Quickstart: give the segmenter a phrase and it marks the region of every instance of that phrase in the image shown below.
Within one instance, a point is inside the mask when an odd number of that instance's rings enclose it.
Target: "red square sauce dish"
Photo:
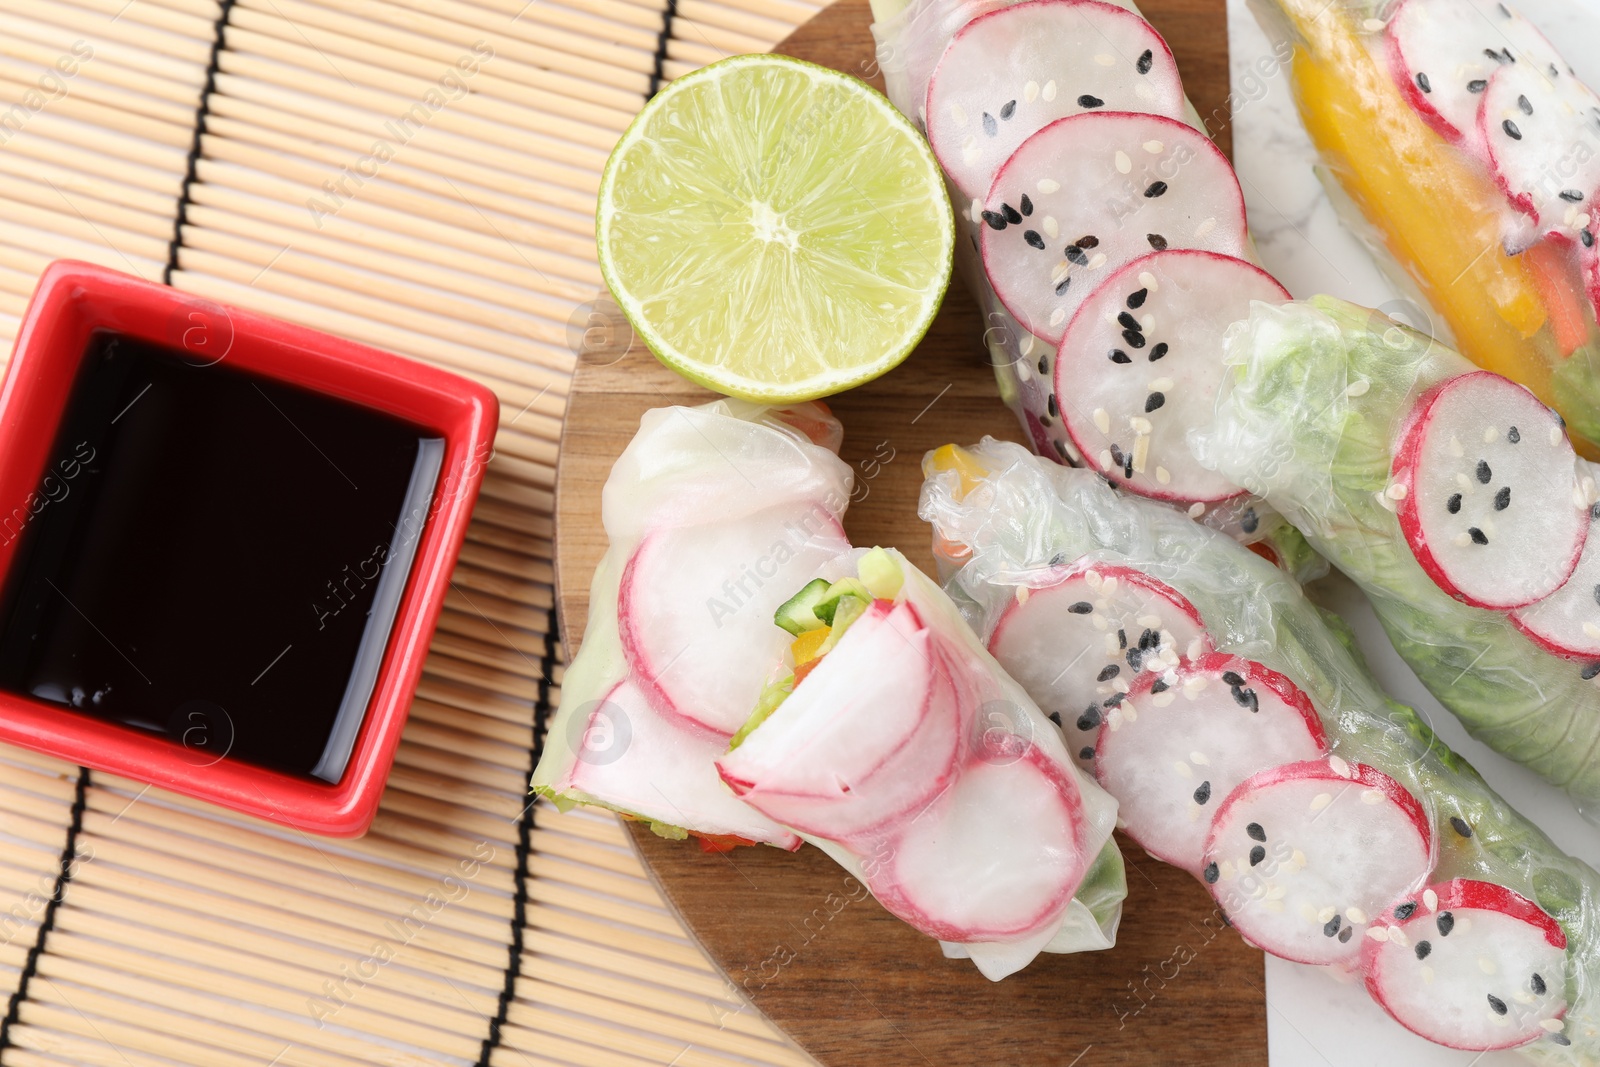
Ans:
[[[23,320],[0,392],[0,740],[312,833],[350,837],[364,832],[376,812],[493,444],[499,404],[488,388],[430,366],[88,264],[59,260],[44,272]]]

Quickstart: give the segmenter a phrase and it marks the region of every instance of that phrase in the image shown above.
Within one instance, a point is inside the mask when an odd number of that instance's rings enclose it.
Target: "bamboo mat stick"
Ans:
[[[654,907],[613,900],[543,876],[542,864],[535,867],[535,876],[528,881],[527,890],[530,901],[570,910],[584,916],[630,925],[653,933],[682,936],[682,926],[657,903]]]
[[[435,798],[491,815],[499,816],[505,820],[507,838],[515,835],[514,827],[509,824],[524,810],[525,802],[521,793],[509,794],[481,787],[474,783],[462,781],[413,768],[397,768],[390,778],[391,787]]]
[[[476,841],[487,840],[496,843],[495,861],[510,865],[511,838],[515,833],[514,819],[523,810],[520,806],[512,810],[508,804],[503,812],[487,812],[475,808],[467,809],[438,800],[425,794],[401,788],[392,788],[385,793],[384,802],[375,822],[375,832],[394,837],[404,834],[431,832],[451,841],[458,836],[467,837],[469,846]]]
[[[86,176],[96,176],[112,185],[124,185],[168,198],[175,204],[182,184],[182,173],[176,170],[153,167],[124,160],[94,148],[84,148],[45,135],[31,123],[6,143],[0,154],[8,159],[24,160]],[[46,118],[42,112],[35,119]]]
[[[103,101],[104,94],[94,94],[89,84],[74,86],[74,90],[48,104],[51,115],[116,132],[125,137],[142,139],[153,144],[186,151],[192,141],[192,111],[188,112],[184,122],[176,123],[167,118],[147,116]],[[0,98],[17,99],[37,87],[37,75],[30,77],[8,66],[0,68]]]
[[[66,250],[86,246],[113,253],[123,262],[119,269],[129,273],[142,273],[141,264],[159,263],[164,260],[165,244],[152,236],[135,234],[107,224],[96,223],[75,212],[69,202],[60,202],[59,209],[35,206],[28,207],[0,199],[0,239],[11,238],[12,234],[28,233],[35,247],[42,247],[57,255]]]
[[[90,150],[116,162],[113,166],[132,164],[153,169],[176,176],[181,180],[186,164],[185,153],[172,146],[155,144],[142,139],[126,136],[116,129],[90,126],[68,120],[54,113],[53,109],[47,108],[33,114],[22,131],[5,144],[5,151],[20,150],[19,142],[36,138],[60,142],[67,146]]]
[[[550,396],[554,390],[537,390],[469,369],[469,365],[486,365],[490,358],[475,351],[440,340],[421,337],[411,332],[276,292],[262,285],[253,286],[216,275],[189,269],[190,255],[205,256],[185,249],[179,253],[181,271],[173,273],[173,286],[228,304],[258,311],[442,365],[493,389],[501,398],[503,418],[525,410],[521,420],[530,432],[555,432],[553,417],[539,414],[538,408],[554,409],[564,406],[562,395]],[[541,372],[530,364],[524,370],[530,376]]]
[[[555,968],[570,965],[626,976],[679,991],[685,994],[714,1000],[728,997],[729,983],[707,966],[697,970],[664,962],[639,953],[625,951],[542,930],[530,929],[524,932],[525,969],[537,964],[548,969],[537,973],[547,977],[556,973]]]
[[[532,723],[532,708],[521,701],[499,694],[467,686],[461,686],[425,677],[419,684],[417,694],[425,701],[433,701],[437,706],[455,708],[472,712],[476,715],[496,719],[521,729],[527,729]]]
[[[718,0],[710,7],[729,12],[736,11],[754,14],[761,16],[784,28],[768,40],[777,42],[795,27],[811,18],[826,5],[803,0]],[[709,0],[695,0],[696,3],[709,3]]]
[[[538,46],[501,31],[509,24],[469,24],[406,8],[381,0],[342,0],[337,11],[323,6],[298,2],[281,10],[290,18],[313,18],[328,29],[359,38],[370,38],[393,50],[452,63],[481,41],[493,48],[494,74],[570,98],[603,105],[631,114],[638,110],[646,83],[629,80],[627,86],[617,86],[608,79],[597,78],[593,67],[576,76],[551,70]],[[660,11],[638,11],[638,18],[630,23],[656,32],[660,26]]]
[[[531,633],[540,633],[549,629],[548,612],[553,596],[536,586],[529,589],[530,600],[526,602],[501,597],[490,591],[471,588],[464,584],[454,584],[446,595],[446,605],[465,614],[476,615],[498,624],[506,624]]]
[[[709,968],[702,951],[685,940],[680,926],[675,937],[620,926],[584,911],[560,909],[534,903],[528,908],[529,924],[525,936],[542,933],[563,937],[582,945],[601,944],[630,955],[687,968]]]
[[[522,425],[522,419],[529,414],[528,409],[519,409],[507,415],[502,415],[499,433],[495,442],[496,455],[502,454],[542,466],[553,466],[558,452],[558,441],[547,438]],[[548,524],[549,516],[540,517],[530,517],[529,521],[542,521]],[[474,512],[475,521],[479,516]]]
[[[31,1051],[21,1056],[6,1053],[5,1065],[42,1064],[58,1067],[63,1063],[105,1065],[112,1067],[171,1067],[174,1062],[212,1067],[260,1067],[271,1055],[282,1052],[273,1067],[352,1067],[360,1061],[299,1048],[283,1049],[281,1042],[255,1059],[230,1054],[212,1042],[204,1044],[194,1040],[193,1020],[163,1013],[155,1018],[123,1004],[108,1004],[105,995],[77,986],[51,989],[49,1001],[28,1003],[19,1014],[23,1027],[16,1031],[18,1046]],[[150,1023],[184,1026],[183,1036],[151,1030]],[[239,1043],[248,1048],[271,1043],[270,1038],[255,1037]],[[62,1059],[33,1054],[32,1048],[45,1048]],[[91,1020],[84,1011],[107,1008]],[[105,1015],[124,1017],[116,1021],[107,1021]],[[208,1032],[205,1036],[215,1038],[222,1035]],[[224,1028],[205,1027],[206,1032]]]
[[[397,753],[397,764],[425,773],[455,776],[471,780],[487,787],[512,792],[525,784],[532,769],[524,757],[518,767],[488,764],[465,754],[420,745],[413,742]]]
[[[537,1031],[514,1025],[503,1025],[501,1029],[502,1039],[500,1046],[491,1053],[490,1067],[528,1067],[528,1053],[522,1050],[534,1050],[554,1058],[540,1063],[537,1067],[566,1067],[578,1063],[585,1067],[658,1067],[670,1061],[643,1059],[553,1033]]]
[[[441,631],[435,635],[431,650],[438,654],[450,656],[461,661],[478,664],[496,670],[536,680],[543,676],[539,662],[518,651],[463,637],[447,631]]]
[[[719,58],[729,55],[765,50],[763,39],[726,26],[703,21],[694,15],[686,13],[674,20],[674,33],[686,40],[713,50]]]
[[[408,719],[402,739],[411,744],[487,764],[516,770],[519,775],[524,770],[531,771],[529,750],[526,735],[520,738],[521,744],[507,744],[485,738],[456,727],[453,722],[461,716],[457,713],[448,727],[415,718]],[[521,792],[524,781],[501,787],[510,791]],[[473,774],[485,773],[483,768],[474,768]]]
[[[542,583],[533,583],[516,581],[460,563],[452,575],[452,583],[466,591],[465,596],[475,593],[485,593],[529,607],[548,608],[552,599],[551,589]]]
[[[104,47],[118,61],[160,73],[162,68],[176,70],[186,63],[203,68],[209,57],[211,42],[209,27],[203,37],[191,37],[160,30],[132,19],[118,20],[85,17],[85,13],[67,4],[34,4],[29,6],[28,36],[52,43],[87,38],[98,53]]]
[[[281,36],[282,25],[298,29],[312,47],[433,83],[453,68],[461,71],[464,58],[471,90],[485,102],[511,101],[544,111],[560,111],[566,118],[619,132],[638,109],[639,99],[634,93],[616,93],[616,102],[608,105],[596,99],[597,94],[578,79],[561,79],[561,91],[552,87],[548,74],[501,51],[508,39],[496,30],[463,27],[453,40],[398,30],[379,19],[354,17],[305,0],[244,0],[235,10],[239,25]],[[629,27],[610,24],[611,43],[653,52],[659,27]],[[603,83],[593,88],[606,92]]]
[[[182,12],[205,20],[209,23],[214,23],[221,14],[221,6],[218,0],[141,0],[141,3],[153,4],[170,10]]]
[[[546,803],[541,808],[542,825],[546,828],[584,837],[590,840],[611,845],[623,852],[634,854],[631,839],[618,818],[608,813],[581,807],[563,813]]]
[[[501,478],[492,466],[486,473],[480,492],[494,499],[544,513],[549,513],[553,505],[553,495],[550,491],[522,482]]]
[[[15,1056],[8,1050],[3,1060],[4,1064],[41,1063],[56,1067],[67,1064],[101,1067],[171,1067],[172,1059],[157,1058],[132,1048],[114,1045],[75,1010],[54,1005],[35,1003],[25,1004],[18,1016],[20,1024],[11,1031],[12,1040],[18,1048],[35,1054],[31,1056]],[[129,1047],[135,1039],[127,1031],[112,1024],[119,1038]],[[225,1062],[218,1067],[235,1067]]]
[[[667,52],[671,58],[687,64],[689,69],[709,64],[726,57],[733,53],[708,41],[705,34],[706,28],[685,19],[674,20],[674,37],[669,41]]]
[[[542,857],[554,857],[603,870],[633,879],[647,879],[647,875],[637,858],[629,851],[616,850],[581,838],[541,828],[536,826],[531,835],[534,849]]]
[[[74,777],[77,772],[77,766],[49,755],[20,747],[0,743],[0,762],[21,765],[40,770],[46,773],[64,777]]]
[[[358,960],[372,952],[374,938],[395,936],[385,925],[394,921],[392,916],[363,913],[358,924],[340,922],[320,911],[281,908],[260,901],[233,899],[193,885],[169,885],[160,874],[148,875],[128,870],[113,870],[93,862],[81,866],[82,876],[69,883],[67,900],[82,894],[88,901],[138,899],[151,906],[170,907],[186,914],[227,916],[228,922],[252,926],[268,934],[306,941],[349,952]],[[449,947],[467,947],[469,955],[435,948],[420,935],[404,946],[394,960],[395,965],[426,972],[465,986],[496,988],[503,980],[505,947],[461,939],[435,939]]]
[[[660,897],[648,880],[636,875],[619,875],[587,869],[585,865],[571,862],[556,856],[542,854],[539,858],[539,879],[548,884],[561,882],[593,892],[606,894],[619,900],[641,906],[658,904]]]
[[[328,1041],[328,1030],[318,1030],[306,1003],[320,992],[313,976],[303,976],[300,984],[283,987],[258,980],[258,974],[285,979],[286,975],[263,963],[251,966],[247,976],[239,971],[214,971],[187,963],[192,954],[182,951],[182,942],[157,934],[123,929],[120,943],[88,938],[63,930],[50,935],[50,957],[54,960],[74,960],[100,974],[130,974],[198,993],[225,993],[230,1000],[245,1001],[264,1022],[279,1013],[302,1022],[322,1040],[307,1041],[311,1046],[338,1049],[339,1041]],[[470,1059],[482,1041],[482,1021],[469,1014],[420,1001],[392,997],[374,985],[363,985],[334,1016],[340,1027],[381,1035],[434,1053]],[[406,1004],[402,1014],[393,1014],[397,999]],[[324,980],[338,979],[338,970]],[[269,1024],[257,1028],[271,1033]]]
[[[196,87],[111,64],[95,65],[92,60],[87,65],[80,63],[67,90],[73,94],[86,94],[102,102],[110,101],[136,113],[177,121],[173,108],[187,108],[191,126],[200,95]],[[24,81],[33,84],[62,57],[59,51],[35,42],[12,37],[0,38],[0,55],[5,57],[5,66],[21,74]]]
[[[553,1009],[529,1004],[519,999],[508,1009],[508,1023],[539,1033],[587,1043],[615,1052],[638,1057],[655,1064],[671,1063],[676,1067],[731,1067],[735,1062],[725,1055],[678,1039],[659,1037],[615,1026],[606,1021],[566,1014]],[[539,1041],[535,1040],[532,1047],[540,1047]]]
[[[548,539],[499,527],[475,523],[469,530],[469,536],[479,542],[535,558],[547,560],[552,557],[552,545]],[[552,453],[550,462],[554,462],[556,456]]]
[[[159,278],[162,262],[151,257],[127,254],[98,240],[91,241],[78,239],[6,221],[0,211],[0,244],[12,244],[27,245],[43,252],[51,258],[73,258],[104,266],[150,280]]]
[[[120,234],[125,233],[153,239],[170,238],[173,219],[100,199],[70,194],[59,185],[22,179],[4,172],[10,168],[0,167],[0,197],[17,205],[28,205],[54,213],[68,210],[88,227],[91,234],[98,228],[113,242],[120,240]],[[25,219],[31,212],[19,211],[19,218]]]
[[[500,644],[535,664],[543,655],[544,635],[515,631],[509,631],[478,613],[447,611],[440,618],[440,629],[459,637],[470,639],[486,645]],[[440,651],[449,651],[442,646]]]
[[[176,213],[176,198],[172,195],[142,188],[101,173],[86,172],[31,158],[10,151],[0,150],[0,174],[42,183],[58,188],[74,203],[95,200],[120,206],[124,209],[167,218],[170,224]],[[48,258],[29,249],[7,246],[4,262],[15,269],[36,273],[49,262]]]
[[[411,719],[421,725],[436,725],[447,726],[468,735],[486,739],[509,747],[526,742],[530,732],[527,726],[498,720],[485,716],[473,714],[469,723],[461,709],[434,703],[425,699],[413,700],[410,712]]]
[[[565,237],[569,234],[593,242],[593,196],[432,152],[410,141],[400,146],[388,139],[322,124],[322,137],[312,141],[313,130],[286,132],[279,125],[306,126],[310,122],[298,116],[289,116],[239,100],[216,107],[208,115],[207,130],[215,144],[207,151],[221,159],[219,145],[269,149],[282,160],[283,171],[273,173],[307,182],[321,193],[324,181],[336,181],[346,168],[361,165],[381,140],[395,155],[382,165],[383,182],[460,204],[463,196],[471,199],[465,208],[489,211],[552,228]],[[470,229],[486,226],[474,210]],[[248,112],[248,118],[232,116]]]
[[[555,479],[554,455],[544,461],[529,460],[503,452],[497,452],[490,464],[490,468],[496,475],[534,484],[546,490],[553,490]]]
[[[560,974],[574,984],[546,981],[536,974],[528,974],[518,981],[518,1001],[508,1013],[508,1019],[528,1020],[524,1003],[538,1005],[537,1011],[563,1010],[637,1029],[660,1039],[682,1041],[707,1052],[769,1060],[781,1057],[783,1063],[801,1064],[807,1062],[777,1042],[738,1031],[732,1026],[717,1026],[712,1004],[687,998],[676,998],[664,991],[652,991],[649,1008],[639,1003],[639,989],[628,989],[624,982],[596,980],[595,976],[580,985],[582,972],[569,969]],[[601,993],[590,992],[590,986],[605,990]]]
[[[768,42],[781,39],[789,30],[790,25],[773,16],[770,9],[731,6],[714,0],[680,0],[677,13],[697,24],[715,26],[724,31],[736,34],[755,45],[751,50],[763,50]]]
[[[431,652],[425,664],[425,670],[443,679],[477,685],[509,695],[520,697],[530,702],[539,698],[539,687],[518,676],[492,671],[480,665],[466,663]]]
[[[125,0],[70,0],[70,6],[104,15],[115,21],[126,17],[141,24],[169,32],[188,39],[207,41],[213,36],[216,13],[206,16],[197,12],[186,12],[159,4],[143,2],[128,5]],[[89,19],[87,25],[95,26],[99,20]],[[67,6],[64,0],[56,0],[62,6]]]

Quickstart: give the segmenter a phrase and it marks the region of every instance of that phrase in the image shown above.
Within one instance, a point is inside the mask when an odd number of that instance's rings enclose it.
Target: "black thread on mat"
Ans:
[[[489,1067],[491,1053],[501,1044],[503,1028],[521,969],[531,847],[531,839],[536,805],[531,799],[518,819],[512,933],[504,982],[498,1000],[496,1014],[490,1021],[488,1035],[483,1041],[477,1067]],[[551,676],[555,662],[557,634],[556,614],[553,605],[549,612],[535,706],[530,768],[536,767],[542,755],[546,722],[550,711]]]
[[[177,264],[183,229],[186,224],[192,184],[196,181],[198,161],[201,153],[203,137],[207,131],[207,119],[221,54],[224,50],[227,25],[235,0],[221,0],[219,14],[214,24],[213,39],[199,107],[197,111],[194,135],[186,160],[184,177],[181,185],[172,237],[169,242],[167,260],[162,272],[162,282],[169,285]]]
[[[660,88],[664,75],[664,64],[666,60],[668,44],[671,37],[676,16],[678,0],[666,0],[662,25],[658,38],[647,95],[647,99],[654,96]]]
[[[58,909],[74,873],[77,839],[81,830],[86,803],[86,795],[90,782],[90,770],[79,766],[73,802],[70,811],[70,819],[59,861],[59,867],[52,894],[48,899],[35,943],[30,949],[20,973],[17,987],[8,1002],[6,1013],[0,1021],[0,1051],[11,1046],[11,1028],[18,1020],[21,1006],[27,998],[30,983],[37,970],[38,962],[45,949],[47,938],[54,925]]]

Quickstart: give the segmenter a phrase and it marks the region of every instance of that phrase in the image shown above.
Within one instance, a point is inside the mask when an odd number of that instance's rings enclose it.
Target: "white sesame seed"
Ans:
[[[1144,435],[1149,435],[1152,431],[1152,425],[1149,420],[1141,416],[1130,417],[1130,426],[1137,434]]]
[[[982,220],[982,203],[978,200],[973,198],[969,211],[969,218],[975,223],[980,223]]]
[[[1351,906],[1346,909],[1345,916],[1350,922],[1358,924],[1363,924],[1367,922],[1367,915],[1363,910],[1355,906]]]
[[[1374,496],[1379,505],[1392,512],[1397,510],[1393,501],[1382,491],[1375,491]]]
[[[1102,450],[1100,457],[1102,468],[1109,469],[1112,465],[1112,457],[1109,450]]]
[[[1297,869],[1303,869],[1307,864],[1307,858],[1302,850],[1296,848],[1291,855],[1291,864]]]
[[[1204,653],[1204,642],[1202,638],[1197,637],[1192,639],[1185,653],[1187,658],[1192,660],[1197,659]],[[1207,679],[1202,676],[1197,676],[1197,680],[1202,688],[1207,684]]]
[[[951,118],[958,128],[964,128],[967,124],[967,116],[964,110],[959,103],[952,102],[949,109]]]
[[[1064,320],[1066,316],[1066,311],[1062,308],[1058,307],[1052,313],[1049,319],[1049,326],[1054,327],[1059,326]]]
[[[1564,1029],[1564,1023],[1561,1019],[1548,1018],[1540,1021],[1541,1028],[1551,1033],[1557,1033]]]
[[[1199,766],[1205,766],[1209,765],[1209,758],[1203,753],[1196,751],[1190,753],[1190,762]]]
[[[1156,278],[1150,271],[1144,271],[1139,274],[1139,279],[1141,286],[1147,289],[1152,295],[1160,289]]]
[[[1478,965],[1481,972],[1487,975],[1492,975],[1496,973],[1497,968],[1494,962],[1488,957],[1478,957]]]
[[[1332,920],[1338,914],[1336,908],[1332,907],[1327,907],[1317,914],[1317,921],[1324,924]]]
[[[1345,392],[1347,396],[1352,398],[1359,397],[1365,394],[1370,390],[1371,384],[1370,380],[1364,379],[1360,379],[1348,386]]]
[[[1556,446],[1560,444],[1563,436],[1561,426],[1558,424],[1551,426],[1549,433],[1549,441],[1552,446]]]
[[[1432,967],[1428,965],[1424,965],[1421,969],[1421,975],[1424,985],[1431,985],[1435,977],[1435,973]]]
[[[1583,625],[1583,630],[1584,634],[1593,640],[1600,640],[1600,626],[1596,626],[1593,622],[1585,621]]]
[[[1431,888],[1424,891],[1423,896],[1423,902],[1428,911],[1432,912],[1437,910],[1438,902],[1438,898],[1436,892]]]
[[[1345,778],[1353,777],[1348,763],[1343,759],[1336,755],[1329,756],[1329,766],[1339,776]]]
[[[1380,32],[1384,29],[1386,24],[1380,19],[1376,18],[1369,18],[1363,21],[1363,29],[1368,32],[1375,33]]]
[[[1024,90],[1024,100],[1030,103],[1037,99],[1040,91],[1040,87],[1036,81],[1031,80],[1026,83]]]
[[[1130,158],[1125,151],[1118,150],[1115,155],[1115,165],[1118,172],[1124,174],[1130,173],[1132,168],[1132,163]]]
[[[1094,57],[1097,64],[1105,67],[1109,67],[1115,65],[1116,61],[1115,57],[1109,54],[1100,53]]]
[[[1457,486],[1470,491],[1472,487],[1471,481],[1465,473],[1457,472],[1456,477]]]
[[[1175,701],[1177,694],[1169,690],[1155,695],[1151,697],[1151,702],[1154,707],[1160,708],[1168,706]]]
[[[1109,625],[1106,620],[1102,615],[1098,614],[1091,616],[1092,625],[1097,629],[1103,631],[1108,630]]]
[[[1448,447],[1452,455],[1458,457],[1464,456],[1464,449],[1458,438],[1452,434]]]
[[[1331,793],[1320,793],[1312,799],[1310,806],[1310,811],[1315,812],[1320,811],[1328,806],[1333,800]]]
[[[1402,483],[1392,483],[1385,491],[1387,496],[1396,501],[1404,500],[1408,494],[1408,490],[1406,485]]]
[[[1161,620],[1159,616],[1151,614],[1140,615],[1135,619],[1136,623],[1142,627],[1152,629],[1159,629],[1161,624]]]
[[[1137,708],[1131,704],[1124,704],[1122,708],[1126,721],[1130,723],[1136,721],[1138,713]],[[1124,692],[1127,687],[1126,683],[1122,683]]]
[[[1366,936],[1371,939],[1378,942],[1385,942],[1389,940],[1389,936],[1388,931],[1384,928],[1375,926],[1367,928]]]
[[[1091,589],[1098,590],[1102,585],[1104,580],[1100,573],[1096,570],[1091,569],[1084,572],[1084,579]]]
[[[1155,94],[1154,91],[1147,82],[1141,81],[1135,84],[1135,95],[1142,100],[1148,100],[1153,98]]]
[[[1361,797],[1363,803],[1370,805],[1382,804],[1387,799],[1385,794],[1381,790],[1373,789],[1363,790]]]
[[[1141,145],[1147,153],[1154,154],[1158,154],[1162,152],[1164,147],[1162,142],[1158,140],[1148,140]]]
[[[1155,472],[1158,483],[1165,485],[1170,484],[1171,480],[1171,474],[1166,468],[1158,465]]]
[[[1071,272],[1071,264],[1064,260],[1057,262],[1052,271],[1051,284],[1056,285]]]
[[[1194,232],[1195,238],[1203,238],[1210,234],[1216,228],[1217,220],[1213,217],[1208,217],[1199,223]]]
[[[1025,604],[1031,595],[1031,590],[1026,586],[1018,586],[1015,591],[1015,599],[1018,605]]]
[[[1192,518],[1198,518],[1205,513],[1205,504],[1197,502],[1190,505],[1187,514]]]
[[[1116,635],[1107,631],[1104,636],[1105,637],[1106,653],[1108,659],[1114,659],[1118,658],[1120,651],[1120,644]]]
[[[963,147],[962,154],[964,163],[971,165],[976,163],[979,157],[979,149],[974,141],[969,140]]]
[[[1059,234],[1059,225],[1057,219],[1053,216],[1044,216],[1041,220],[1041,227],[1052,240],[1058,238]]]
[[[1102,434],[1107,434],[1110,430],[1110,419],[1109,414],[1106,409],[1097,407],[1093,413],[1093,420],[1096,427]],[[1109,452],[1105,453],[1107,461],[1105,465],[1109,466]]]
[[[1280,899],[1269,899],[1264,900],[1261,906],[1267,912],[1276,914],[1281,913],[1285,910],[1285,903]],[[1140,83],[1140,87],[1144,87],[1144,83]]]
[[[1175,384],[1174,380],[1169,377],[1159,377],[1149,382],[1147,388],[1152,391],[1164,391],[1172,389]]]
[[[1042,91],[1041,96],[1047,102],[1055,100],[1057,92],[1057,83],[1052,79],[1045,84]]]
[[[1409,946],[1409,938],[1400,926],[1390,927],[1388,931],[1390,942],[1404,948]]]
[[[1193,779],[1193,771],[1186,762],[1180,760],[1174,762],[1173,766],[1176,773],[1181,777],[1185,779]]]
[[[1036,187],[1039,192],[1045,194],[1051,194],[1059,190],[1060,186],[1058,182],[1052,179],[1046,178],[1041,178],[1036,183]]]
[[[1106,264],[1107,260],[1107,256],[1103,253],[1097,253],[1091,257],[1087,266],[1089,270],[1098,270]]]
[[[1114,689],[1118,692],[1126,694],[1129,691],[1130,687],[1127,681],[1119,676],[1112,683]],[[1131,706],[1127,711],[1127,717],[1131,720],[1135,717]]]

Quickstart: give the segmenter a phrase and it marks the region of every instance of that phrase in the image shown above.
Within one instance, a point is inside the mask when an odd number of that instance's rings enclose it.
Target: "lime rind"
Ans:
[[[873,379],[902,362],[929,328],[948,285],[953,263],[954,219],[938,165],[922,136],[882,95],[851,76],[789,57],[761,54],[725,59],[680,78],[646,105],[617,144],[602,175],[597,212],[597,244],[602,275],[636,332],[666,366],[713,390],[761,403],[787,403],[827,396]]]

